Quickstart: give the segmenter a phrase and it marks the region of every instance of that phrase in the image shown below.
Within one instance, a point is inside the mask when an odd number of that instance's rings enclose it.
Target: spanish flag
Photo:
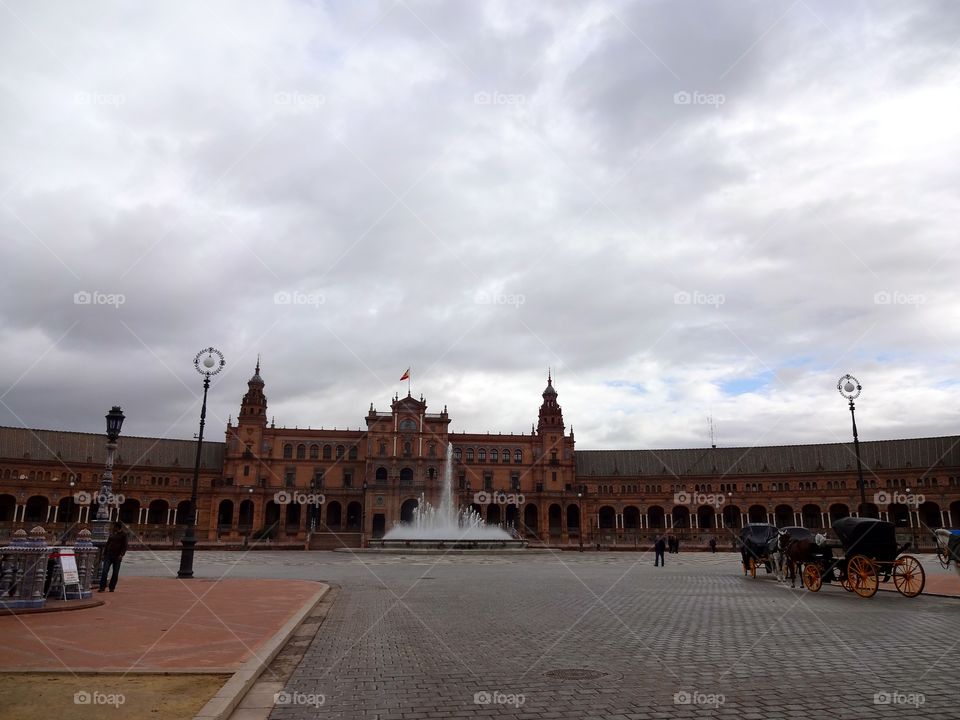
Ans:
[[[409,380],[410,378],[410,369],[408,366],[408,368],[403,374],[400,379],[400,381]]]

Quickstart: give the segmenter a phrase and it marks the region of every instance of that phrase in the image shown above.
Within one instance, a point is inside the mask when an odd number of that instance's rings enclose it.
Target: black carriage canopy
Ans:
[[[806,540],[815,541],[815,533],[809,529],[799,526],[788,526],[780,529],[780,532],[788,535],[790,540],[797,541]]]
[[[832,527],[840,541],[848,558],[854,555],[863,555],[875,560],[890,562],[895,560],[899,546],[897,542],[894,523],[871,518],[844,517],[833,522]]]
[[[774,525],[757,523],[753,523],[743,527],[740,534],[740,539],[744,546],[756,548],[766,547],[770,542],[778,536],[778,530]]]

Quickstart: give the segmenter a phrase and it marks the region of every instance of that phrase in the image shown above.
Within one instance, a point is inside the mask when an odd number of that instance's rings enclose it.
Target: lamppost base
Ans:
[[[191,579],[194,577],[193,564],[196,540],[183,539],[181,542],[182,546],[180,566],[176,576],[181,579]]]

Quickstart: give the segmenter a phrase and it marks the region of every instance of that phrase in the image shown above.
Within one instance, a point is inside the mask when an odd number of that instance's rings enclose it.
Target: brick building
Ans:
[[[626,548],[648,542],[653,535],[666,530],[696,542],[727,536],[748,521],[826,528],[838,517],[865,512],[895,521],[903,532],[926,541],[925,527],[960,526],[960,436],[860,443],[866,478],[868,507],[860,508],[856,461],[851,444],[652,450],[575,450],[573,430],[567,430],[550,376],[531,433],[451,433],[448,409],[431,413],[424,398],[394,396],[388,410],[368,409],[363,430],[287,429],[268,421],[268,406],[258,362],[235,423],[228,421],[225,443],[205,442],[201,462],[197,530],[202,543],[240,543],[261,538],[315,548],[356,547],[410,517],[421,496],[437,505],[449,447],[455,496],[461,506],[472,505],[492,523],[508,525],[535,542]],[[97,493],[105,456],[103,435],[0,427],[0,533],[39,524],[58,534],[74,530],[96,511],[81,501]],[[117,505],[112,512],[148,544],[175,542],[186,518],[196,445],[191,441],[120,436],[114,474]]]

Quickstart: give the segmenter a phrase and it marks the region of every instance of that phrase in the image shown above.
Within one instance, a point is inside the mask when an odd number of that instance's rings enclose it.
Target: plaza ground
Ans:
[[[378,556],[325,552],[204,552],[196,557],[197,576],[322,580],[338,586],[336,599],[301,661],[285,684],[270,718],[412,719],[506,716],[518,718],[629,718],[738,717],[746,720],[891,717],[955,718],[960,701],[954,662],[960,637],[960,600],[926,595],[912,600],[887,591],[865,600],[830,586],[816,594],[779,585],[769,577],[743,578],[736,555],[729,553],[668,555],[666,568],[654,568],[651,555],[639,553],[563,553],[529,556]],[[126,575],[164,576],[176,553],[136,553],[126,562]],[[941,586],[960,585],[960,579],[941,570],[932,556],[921,556],[926,570]]]

